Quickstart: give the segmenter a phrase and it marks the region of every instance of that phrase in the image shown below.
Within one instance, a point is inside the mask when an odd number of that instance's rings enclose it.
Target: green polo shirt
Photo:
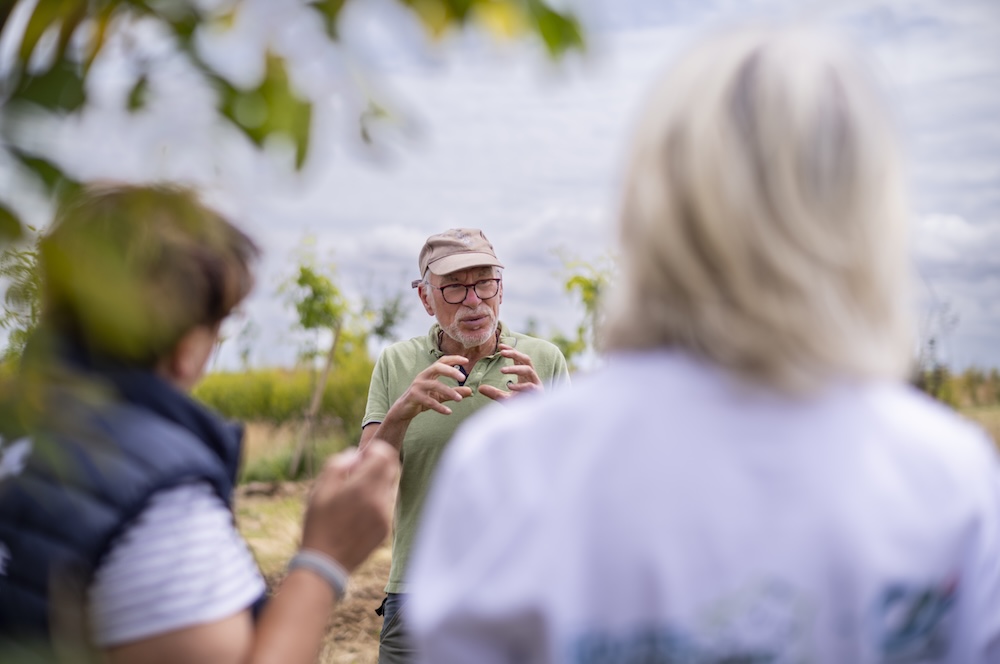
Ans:
[[[395,593],[408,592],[403,578],[423,502],[438,460],[459,425],[480,408],[497,403],[478,393],[478,387],[484,384],[506,389],[509,382],[516,382],[517,376],[500,373],[500,369],[514,363],[497,353],[480,360],[474,365],[465,383],[473,392],[473,396],[458,402],[446,402],[453,414],[445,415],[428,410],[414,418],[407,429],[401,450],[402,469],[395,510],[391,570],[386,592]],[[382,422],[391,406],[408,388],[416,376],[443,355],[438,346],[439,325],[435,324],[425,337],[417,337],[391,345],[381,353],[374,368],[363,425]],[[534,368],[546,387],[569,382],[569,375],[566,360],[556,346],[548,341],[512,332],[500,322],[500,343],[509,345],[531,357]],[[455,381],[448,377],[439,379],[454,387]]]

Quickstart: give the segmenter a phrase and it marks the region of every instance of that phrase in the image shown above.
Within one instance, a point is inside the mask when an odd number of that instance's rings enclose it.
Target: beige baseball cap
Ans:
[[[449,230],[430,236],[426,241],[419,255],[419,267],[421,279],[428,269],[434,274],[439,276],[474,267],[487,266],[504,267],[496,258],[492,245],[481,230],[468,228],[449,229]]]

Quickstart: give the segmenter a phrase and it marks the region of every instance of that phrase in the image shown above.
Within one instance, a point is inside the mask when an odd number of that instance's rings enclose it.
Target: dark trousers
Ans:
[[[405,629],[405,618],[407,599],[406,594],[388,593],[381,607],[383,618],[383,627],[380,633],[378,664],[409,664],[415,660],[415,653]]]

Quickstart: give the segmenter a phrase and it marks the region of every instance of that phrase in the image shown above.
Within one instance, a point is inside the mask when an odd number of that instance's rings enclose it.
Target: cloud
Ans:
[[[428,235],[450,226],[483,227],[507,265],[502,318],[517,328],[536,318],[542,331],[574,329],[581,313],[561,289],[558,250],[590,261],[611,251],[621,169],[634,120],[654,79],[684,45],[713,25],[751,16],[808,18],[846,30],[872,53],[898,117],[914,194],[914,255],[923,278],[922,298],[952,301],[960,319],[951,344],[956,361],[1000,366],[1000,287],[997,276],[1000,248],[1000,5],[993,0],[883,0],[803,3],[797,0],[579,0],[578,9],[591,30],[591,51],[557,66],[547,62],[539,47],[522,42],[498,46],[476,31],[429,45],[415,20],[389,0],[347,4],[344,46],[329,48],[311,31],[309,20],[275,11],[267,0],[252,0],[246,7],[260,14],[240,29],[252,40],[273,36],[276,46],[296,58],[295,76],[318,98],[314,150],[303,176],[293,179],[279,154],[261,158],[243,143],[216,131],[205,108],[208,97],[182,77],[165,76],[163,105],[135,117],[103,108],[82,122],[50,133],[74,174],[140,180],[167,178],[195,183],[258,238],[266,250],[259,285],[247,308],[261,327],[258,362],[289,362],[295,352],[294,316],[276,294],[278,284],[291,273],[303,238],[314,237],[316,255],[337,265],[339,281],[352,297],[408,290],[420,246]],[[394,116],[376,131],[378,150],[362,148],[358,120],[364,90],[355,85],[357,70],[369,71],[368,87]],[[109,62],[94,77],[110,100],[128,81],[127,73]],[[412,298],[402,334],[422,334],[431,322]],[[220,46],[213,56],[236,67],[246,52]],[[219,364],[236,366],[236,350],[225,346]]]
[[[914,255],[920,278],[919,289],[923,337],[939,336],[945,355],[943,359],[959,367],[977,364],[984,366],[1000,366],[1000,269],[1000,223],[974,224],[957,215],[927,215],[917,220],[913,234]],[[954,318],[954,324],[941,331],[937,319],[943,311]]]

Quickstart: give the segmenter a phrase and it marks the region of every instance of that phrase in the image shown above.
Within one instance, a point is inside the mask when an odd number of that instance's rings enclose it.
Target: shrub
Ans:
[[[194,397],[226,417],[243,421],[264,421],[275,425],[300,420],[308,408],[315,379],[312,370],[262,369],[243,372],[221,372],[208,374],[193,392]],[[363,417],[373,365],[369,358],[357,352],[339,359],[324,391],[319,414],[321,420],[338,421],[347,440],[356,440],[360,435],[360,424]]]
[[[246,460],[241,470],[239,482],[276,482],[302,479],[314,475],[322,466],[323,461],[329,456],[347,448],[351,443],[343,436],[332,435],[320,438],[314,442],[313,450],[314,456],[313,464],[308,461],[300,465],[299,471],[295,477],[289,476],[289,471],[293,448],[291,443],[282,446],[256,458],[251,458]]]

